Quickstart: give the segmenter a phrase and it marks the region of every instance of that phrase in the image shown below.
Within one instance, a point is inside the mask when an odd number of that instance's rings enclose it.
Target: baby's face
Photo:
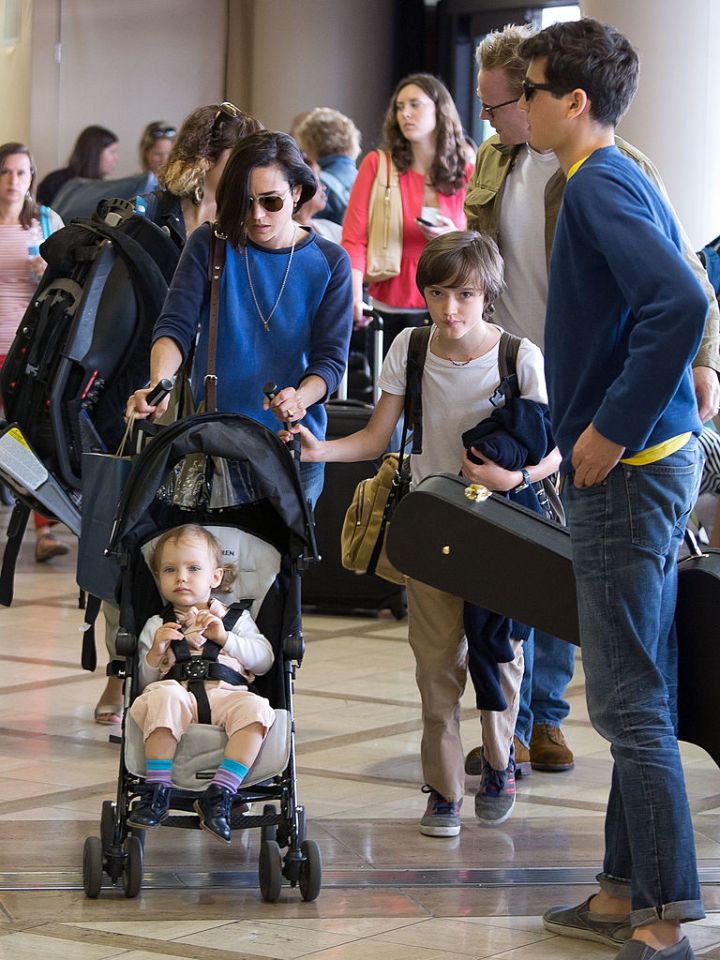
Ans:
[[[193,606],[207,605],[212,589],[218,586],[222,580],[223,570],[217,566],[214,558],[207,544],[198,539],[183,539],[179,541],[169,541],[164,544],[157,571],[160,591],[164,599],[172,604],[174,608],[183,611]]]

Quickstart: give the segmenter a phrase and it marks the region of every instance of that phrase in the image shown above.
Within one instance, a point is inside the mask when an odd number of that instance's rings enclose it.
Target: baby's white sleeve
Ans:
[[[245,610],[232,628],[224,645],[223,651],[241,662],[244,667],[259,677],[268,672],[274,661],[274,655],[273,650],[269,642],[259,630],[249,612]]]
[[[139,655],[139,674],[140,688],[144,689],[148,684],[161,679],[161,672],[159,667],[152,667],[147,662],[147,655],[152,646],[155,634],[163,622],[161,616],[152,616],[145,624],[142,630],[138,641]]]

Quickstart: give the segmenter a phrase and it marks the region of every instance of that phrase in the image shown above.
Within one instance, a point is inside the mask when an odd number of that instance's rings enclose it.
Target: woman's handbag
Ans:
[[[389,152],[378,150],[379,159],[377,172],[371,192],[368,213],[368,233],[366,257],[365,279],[369,282],[380,282],[391,278],[400,274],[403,242],[403,215],[398,173]]]
[[[341,561],[344,568],[359,573],[375,574],[391,582],[401,584],[405,582],[405,577],[388,561],[385,544],[393,513],[400,501],[409,490],[411,476],[409,455],[405,455],[409,428],[412,427],[412,453],[416,455],[422,453],[422,418],[421,381],[431,326],[414,329],[411,335],[408,350],[404,420],[399,454],[386,454],[379,470],[374,476],[360,482],[356,488],[352,501],[346,513],[341,533]]]

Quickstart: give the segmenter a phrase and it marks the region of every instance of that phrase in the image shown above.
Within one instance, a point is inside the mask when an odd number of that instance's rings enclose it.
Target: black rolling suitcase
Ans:
[[[570,537],[564,528],[500,496],[474,500],[478,488],[453,475],[429,476],[399,503],[390,528],[386,551],[391,562],[404,573],[491,610],[532,625],[578,645],[579,637]],[[679,651],[678,738],[704,748],[720,766],[720,711],[716,708],[720,691],[720,644],[716,643],[720,613],[720,549],[706,548],[679,561],[676,621]]]
[[[344,518],[358,483],[376,473],[380,466],[380,461],[366,461],[353,463],[326,463],[324,488],[315,508],[316,536],[321,562],[310,567],[304,574],[302,580],[303,606],[317,612],[342,614],[376,612],[388,608],[398,620],[406,615],[405,588],[373,575],[359,575],[344,569],[341,563],[340,535]],[[326,406],[328,416],[327,439],[339,439],[361,429],[367,424],[373,410],[373,405],[356,400],[336,399],[329,401]],[[376,346],[382,356],[382,326],[373,324]]]

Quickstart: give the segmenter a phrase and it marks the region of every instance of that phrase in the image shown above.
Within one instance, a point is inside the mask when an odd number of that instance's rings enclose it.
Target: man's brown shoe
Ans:
[[[515,772],[516,779],[524,778],[528,778],[531,774],[530,752],[518,738],[514,736]],[[464,767],[466,775],[475,776],[481,776],[483,767],[483,751],[481,745],[469,751],[465,758],[465,763]]]
[[[535,724],[533,728],[529,752],[532,769],[550,772],[561,772],[571,769],[574,765],[574,756],[567,744],[560,728],[546,724]]]
[[[515,736],[514,739],[514,748],[516,769],[515,772],[516,779],[527,778],[531,775],[531,757],[529,749]]]

